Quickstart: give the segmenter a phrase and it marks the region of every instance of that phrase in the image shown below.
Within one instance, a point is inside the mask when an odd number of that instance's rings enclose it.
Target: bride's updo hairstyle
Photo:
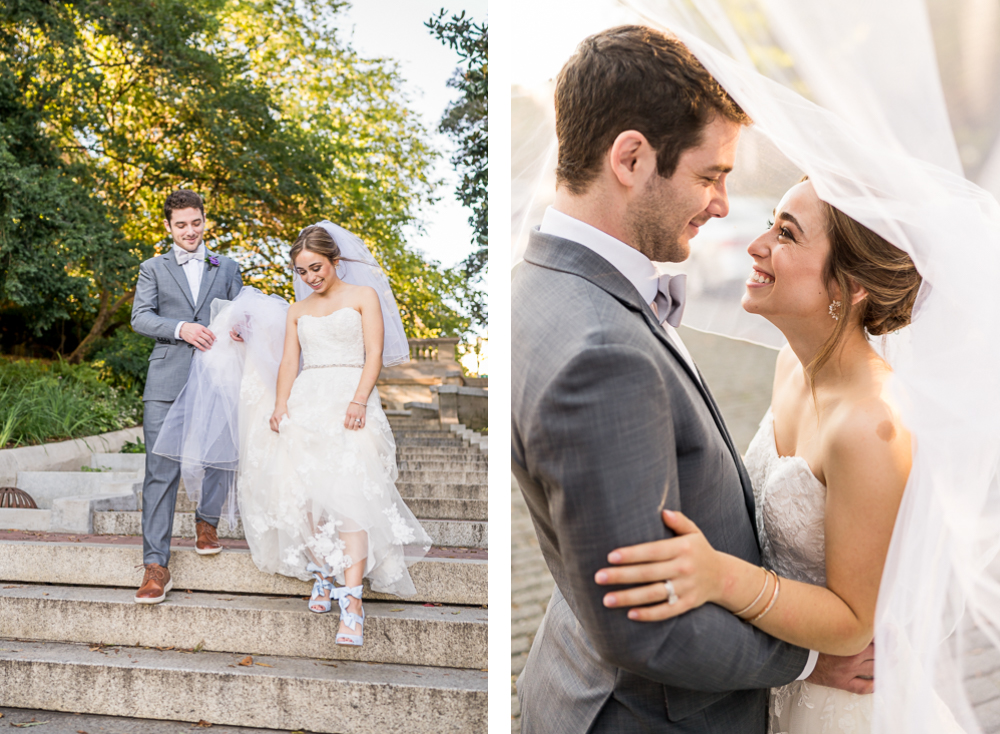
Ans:
[[[342,259],[339,246],[333,237],[324,227],[317,225],[312,225],[303,229],[290,250],[289,256],[293,266],[296,258],[304,249],[326,257],[335,267],[338,260]]]
[[[826,202],[821,201],[828,227],[830,254],[823,274],[827,283],[836,283],[843,295],[836,328],[809,366],[808,372],[813,375],[829,360],[850,324],[859,322],[868,336],[886,335],[909,324],[913,308],[922,279],[911,258],[904,252],[874,232]],[[855,306],[847,296],[855,283],[865,289],[867,296]]]

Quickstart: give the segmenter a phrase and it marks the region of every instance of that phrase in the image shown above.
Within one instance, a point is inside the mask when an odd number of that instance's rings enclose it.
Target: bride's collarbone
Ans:
[[[360,315],[360,306],[357,304],[343,304],[334,308],[321,308],[315,307],[309,310],[305,310],[297,315],[297,318],[310,317],[320,319],[328,317],[343,311],[353,311]]]

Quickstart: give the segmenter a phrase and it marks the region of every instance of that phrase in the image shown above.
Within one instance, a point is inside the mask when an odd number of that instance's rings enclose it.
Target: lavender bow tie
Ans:
[[[181,266],[185,265],[190,260],[205,261],[204,251],[201,246],[193,252],[189,252],[179,247],[174,246],[173,250],[177,264]]]
[[[677,275],[663,275],[659,277],[658,292],[653,302],[660,323],[667,322],[676,329],[680,324],[685,304],[685,293],[686,275],[681,274]]]

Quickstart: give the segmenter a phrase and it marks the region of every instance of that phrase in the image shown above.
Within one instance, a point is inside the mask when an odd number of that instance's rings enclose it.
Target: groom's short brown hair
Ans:
[[[704,127],[718,115],[740,124],[749,124],[750,119],[689,50],[677,39],[650,28],[641,26],[621,26],[592,35],[583,41],[558,75],[555,95],[556,128],[559,145],[557,173],[557,183],[575,194],[583,194],[600,172],[603,157],[621,132],[632,129],[642,133],[657,152],[657,172],[662,177],[672,177],[682,152],[699,144]]]

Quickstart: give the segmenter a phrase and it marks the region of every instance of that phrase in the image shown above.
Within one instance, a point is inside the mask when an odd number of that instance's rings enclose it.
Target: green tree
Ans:
[[[484,326],[488,323],[484,292],[476,287],[482,283],[488,264],[488,23],[477,24],[462,13],[445,20],[446,11],[442,10],[425,24],[434,36],[458,53],[461,64],[448,84],[461,92],[461,97],[449,105],[438,128],[457,142],[458,150],[450,160],[462,176],[456,194],[459,201],[471,210],[469,223],[473,228],[475,249],[463,263],[465,279],[465,300],[475,321]]]
[[[435,154],[411,111],[392,62],[364,60],[338,39],[334,26],[341,3],[310,0],[82,0],[52,4],[43,0],[12,0],[0,8],[0,104],[5,112],[0,134],[0,305],[19,308],[36,333],[67,317],[84,326],[85,334],[70,356],[76,361],[127,316],[139,262],[167,246],[162,226],[162,202],[169,192],[182,186],[201,192],[207,201],[209,246],[241,260],[248,281],[268,290],[287,291],[287,246],[302,227],[328,217],[363,237],[389,272],[411,337],[461,333],[468,321],[446,302],[458,276],[422,259],[406,247],[402,231],[432,197],[428,170]],[[30,298],[44,302],[45,308],[34,310]]]

